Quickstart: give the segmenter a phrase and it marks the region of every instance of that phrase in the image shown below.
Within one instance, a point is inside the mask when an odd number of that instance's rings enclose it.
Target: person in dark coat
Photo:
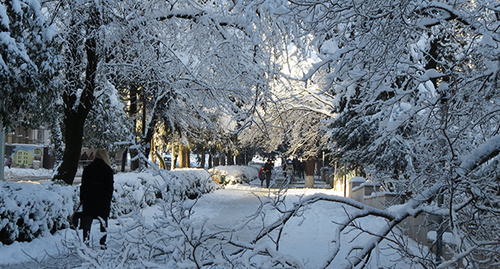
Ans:
[[[100,229],[104,234],[106,231],[110,209],[113,190],[114,179],[113,178],[113,170],[111,169],[108,155],[105,150],[100,149],[96,153],[94,161],[85,168],[82,175],[82,181],[80,189],[80,202],[83,206],[82,228],[83,230],[83,239],[86,244],[89,244],[91,226],[94,219],[98,219],[100,222]],[[100,245],[104,248],[106,240],[106,233],[100,240]]]
[[[271,161],[272,160],[268,159],[264,166],[264,168],[266,179],[266,188],[269,188],[270,184],[270,183],[272,172],[274,165]]]
[[[10,169],[13,163],[12,158],[10,157],[8,157],[8,159],[6,163],[6,164],[8,167]]]
[[[258,176],[261,182],[261,188],[263,185],[263,183],[265,179],[265,175],[264,166],[262,166],[259,171],[258,174]]]

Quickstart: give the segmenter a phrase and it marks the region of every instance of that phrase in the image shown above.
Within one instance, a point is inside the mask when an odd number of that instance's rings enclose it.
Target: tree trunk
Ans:
[[[85,50],[87,58],[84,86],[81,94],[79,97],[76,89],[80,83],[79,74],[79,70],[69,71],[68,78],[69,84],[71,88],[67,88],[63,94],[64,110],[64,130],[65,148],[61,165],[58,168],[53,180],[61,180],[72,186],[77,171],[83,140],[84,124],[89,112],[92,108],[94,101],[95,80],[98,61],[96,54],[97,44],[95,37],[89,37],[85,42]],[[88,27],[92,28],[97,26],[99,19],[98,12],[93,8],[89,13],[91,18]],[[81,38],[80,33],[75,31],[73,35],[74,46],[73,52],[78,50],[78,42]],[[78,53],[71,53],[71,57],[78,58]],[[72,60],[80,61],[80,59],[74,59]]]
[[[308,188],[314,188],[314,178],[315,162],[315,158],[313,157],[309,157],[306,162],[306,166],[305,187]]]
[[[183,147],[184,163],[184,168],[190,168],[190,151],[188,147]]]
[[[148,159],[152,148],[153,138],[156,122],[156,116],[153,111],[152,119],[147,122],[147,113],[146,108],[147,106],[144,94],[145,93],[141,92],[142,114],[141,120],[142,124],[141,123],[142,128],[141,133],[142,133],[141,142],[141,148],[146,159]],[[147,163],[141,161],[140,164],[147,166]]]
[[[124,152],[123,150],[121,165],[121,172],[125,172],[126,165],[127,163],[127,158],[128,148],[125,148]]]
[[[130,167],[131,171],[134,171],[139,168],[138,151],[137,149],[130,149],[130,153],[131,159]]]
[[[148,159],[150,155],[150,153],[152,153],[153,147],[152,143],[154,143],[153,138],[154,133],[155,121],[151,119],[149,126],[142,125],[145,130],[142,130],[143,135],[141,138],[141,142],[140,142],[143,153],[145,158]],[[140,166],[141,164],[147,167],[147,163],[144,161],[140,161]],[[152,155],[153,156],[155,154],[152,154],[151,157],[153,159]],[[143,122],[144,125],[147,122]]]
[[[236,164],[239,165],[247,165],[248,163],[247,158],[248,160],[248,154],[246,150],[242,150],[236,157]]]
[[[86,114],[82,113],[78,113],[66,113],[64,121],[65,126],[66,126],[64,134],[65,142],[66,146],[63,155],[63,160],[59,167],[58,167],[56,175],[54,176],[54,180],[61,180],[70,185],[72,185],[77,171],[80,156],[83,140],[83,128],[86,118]]]
[[[233,151],[229,150],[227,153],[227,165],[234,165],[234,158]]]
[[[201,151],[200,162],[200,168],[204,169],[205,167],[206,159],[206,155],[205,157],[206,153],[205,149],[204,147]]]
[[[175,170],[177,164],[178,158],[178,152],[176,150],[174,145],[172,145],[172,150],[171,148],[172,155],[171,170]]]
[[[191,166],[189,165],[190,159],[189,157],[190,153],[189,148],[181,144],[180,146],[179,144],[179,168],[188,168]]]
[[[128,115],[132,117],[135,117],[138,112],[138,97],[137,99],[138,91],[138,86],[134,85],[130,87],[130,97],[129,95],[130,100],[130,104],[129,108]],[[130,152],[131,159],[130,168],[131,171],[134,171],[139,168],[139,160],[137,157],[138,154],[137,149],[131,149]],[[137,119],[134,121],[136,122],[135,126],[137,126]]]

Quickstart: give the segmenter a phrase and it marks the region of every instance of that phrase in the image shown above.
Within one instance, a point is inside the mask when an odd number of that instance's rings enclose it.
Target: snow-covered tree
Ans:
[[[498,91],[499,71],[499,59],[498,4],[490,1],[370,1],[356,2],[334,1],[306,1],[296,1],[294,9],[300,23],[314,35],[322,60],[310,74],[320,69],[329,71],[326,90],[335,97],[333,104],[339,116],[330,120],[329,128],[332,150],[346,161],[356,165],[362,165],[374,181],[379,181],[387,188],[406,193],[411,200],[399,214],[404,218],[391,220],[387,227],[381,227],[379,240],[393,228],[393,222],[425,212],[441,216],[443,228],[439,232],[451,232],[458,242],[452,249],[453,257],[442,264],[439,255],[435,264],[418,260],[430,266],[444,267],[461,263],[470,266],[499,264],[497,259],[484,259],[480,257],[498,257],[498,222],[500,215],[495,207],[499,201],[499,169],[500,96]],[[374,244],[368,243],[355,264],[361,264],[365,255],[369,254]]]
[[[25,123],[30,124],[41,124],[38,120],[42,120],[47,111],[43,108],[44,102],[53,98],[53,90],[50,86],[50,81],[56,72],[57,52],[54,41],[55,29],[42,11],[40,4],[37,0],[1,0],[0,5],[0,93],[2,97],[0,103],[0,119],[7,128],[13,124]]]
[[[63,45],[63,72],[60,78],[64,115],[61,125],[65,146],[63,160],[55,177],[70,183],[74,175],[81,146],[84,127],[89,114],[95,119],[101,112],[92,112],[98,94],[114,87],[127,103],[129,114],[134,120],[140,149],[147,158],[154,132],[161,126],[170,132],[176,131],[183,142],[194,139],[202,133],[211,132],[215,138],[222,133],[222,138],[231,137],[247,126],[258,104],[257,100],[265,93],[274,67],[267,64],[273,53],[271,48],[282,40],[277,33],[287,24],[283,21],[273,24],[274,7],[267,5],[262,6],[252,2],[204,2],[190,1],[173,3],[155,0],[147,1],[82,1],[47,3],[48,9],[52,14],[60,32],[59,37]],[[99,123],[98,129],[112,126],[102,122],[95,121],[87,124],[92,130]],[[228,122],[220,127],[219,122]],[[274,5],[281,5],[270,1]]]
[[[85,124],[83,142],[83,146],[90,148],[104,148],[113,151],[118,148],[119,148],[122,143],[127,143],[132,133],[133,129],[132,123],[127,115],[120,95],[115,87],[112,84],[108,83],[101,87],[96,93],[96,99],[93,108],[90,112]]]
[[[63,114],[61,127],[63,132],[64,148],[63,158],[57,169],[54,179],[61,180],[72,185],[77,168],[82,146],[85,122],[89,113],[93,107],[98,84],[96,78],[98,74],[98,66],[102,56],[100,44],[102,27],[105,23],[101,7],[98,2],[82,0],[83,1],[62,1],[48,7],[52,13],[59,31],[58,37],[63,46],[62,52],[62,73],[59,79],[61,87],[62,104]]]
[[[175,143],[186,143],[192,141],[200,146],[207,137],[220,141],[228,146],[228,150],[235,150],[234,145],[228,137],[232,137],[246,127],[257,104],[257,100],[265,89],[271,68],[266,63],[271,54],[269,47],[276,38],[269,33],[276,30],[266,25],[269,20],[265,12],[259,12],[260,7],[250,3],[234,3],[222,1],[201,3],[195,1],[168,3],[161,1],[140,1],[133,5],[121,5],[120,14],[115,14],[118,18],[107,36],[107,61],[105,65],[107,75],[131,102],[129,108],[135,116],[140,136],[139,140],[144,155],[148,156],[151,140],[156,128],[162,126],[180,138]]]

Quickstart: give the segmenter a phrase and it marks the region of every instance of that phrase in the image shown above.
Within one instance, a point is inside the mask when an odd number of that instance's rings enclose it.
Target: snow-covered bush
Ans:
[[[69,227],[69,221],[79,201],[79,187],[62,185],[51,182],[47,182],[40,184],[34,184],[7,182],[0,182],[0,242],[4,244],[10,244],[15,241],[30,241],[36,237]],[[151,170],[138,173],[125,173],[115,175],[114,191],[110,218],[116,218],[120,215],[124,215],[136,210],[157,204],[159,199],[163,200],[171,198],[178,200],[196,198],[202,194],[210,192],[216,188],[216,184],[210,179],[210,175],[207,171],[198,169],[172,171],[162,170],[156,172]]]
[[[114,191],[112,204],[111,217],[115,217],[130,213],[135,209],[142,208],[156,204],[159,199],[168,199],[163,195],[168,195],[177,199],[194,199],[201,195],[212,191],[216,189],[216,184],[210,179],[210,175],[206,170],[200,169],[182,169],[174,171],[160,170],[150,170],[138,173],[128,173],[115,175]]]
[[[135,208],[143,208],[152,205],[156,202],[155,191],[153,187],[159,185],[157,181],[160,177],[151,177],[150,173],[145,172],[141,173],[136,173],[116,174],[114,180],[114,190],[111,207],[111,217],[113,218],[130,213]]]
[[[167,172],[170,177],[169,187],[169,191],[173,193],[176,197],[194,199],[198,197],[203,194],[211,192],[217,188],[216,184],[211,180],[210,174],[208,171],[201,169],[179,169],[181,170],[169,171],[161,170]]]
[[[10,244],[15,241],[30,241],[38,236],[48,234],[53,234],[58,230],[70,226],[68,221],[73,213],[73,209],[76,201],[75,187],[71,186],[65,186],[49,182],[38,184],[24,184],[9,182],[0,182],[0,242],[4,244]]]
[[[221,176],[225,176],[224,184],[235,184],[248,183],[254,180],[258,177],[258,168],[253,166],[239,166],[233,165],[235,166],[217,166],[209,170],[212,175],[212,177],[216,182],[221,180]]]

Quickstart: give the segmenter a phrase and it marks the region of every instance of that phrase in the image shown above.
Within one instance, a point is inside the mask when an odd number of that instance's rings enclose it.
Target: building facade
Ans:
[[[44,127],[37,129],[29,129],[17,128],[13,131],[5,134],[5,157],[6,161],[9,157],[12,161],[12,167],[23,168],[43,168],[52,169],[54,164],[54,159],[50,149],[51,141],[50,131]]]

